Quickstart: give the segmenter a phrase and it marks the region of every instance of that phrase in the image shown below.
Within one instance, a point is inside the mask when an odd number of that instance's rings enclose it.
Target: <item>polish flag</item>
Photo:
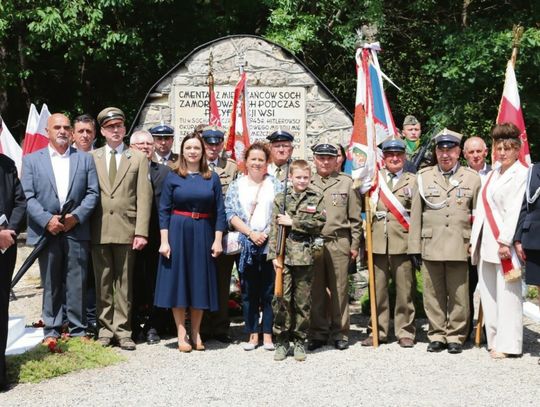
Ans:
[[[22,156],[26,155],[41,149],[47,146],[49,141],[46,131],[47,120],[51,115],[46,104],[43,104],[40,114],[38,116],[37,110],[34,104],[31,104],[25,134],[22,150]]]
[[[500,103],[498,115],[496,122],[497,124],[512,123],[517,126],[520,131],[520,138],[522,143],[519,155],[519,160],[525,167],[529,167],[531,163],[530,153],[523,114],[520,103],[520,99],[518,89],[517,82],[515,74],[513,61],[509,60],[506,68],[505,81],[502,98]]]
[[[229,134],[226,147],[226,150],[232,159],[236,160],[239,168],[243,170],[244,164],[244,154],[246,149],[250,146],[249,129],[249,116],[247,108],[248,104],[247,97],[248,93],[246,84],[247,80],[246,74],[244,71],[235,89],[232,109],[230,121]]]
[[[22,160],[22,150],[21,148],[12,135],[5,122],[2,119],[2,123],[0,135],[0,153],[4,154],[10,158],[14,161],[20,177],[21,172]]]

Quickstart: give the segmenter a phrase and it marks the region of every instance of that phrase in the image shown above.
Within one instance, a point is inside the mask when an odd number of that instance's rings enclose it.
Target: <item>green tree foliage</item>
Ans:
[[[403,90],[399,92],[391,86],[387,86],[387,94],[398,126],[406,114],[415,114],[424,124],[425,131],[437,126],[446,126],[469,135],[478,135],[487,138],[496,117],[503,87],[506,64],[511,54],[513,24],[520,22],[526,28],[517,62],[516,71],[524,114],[534,159],[540,158],[534,151],[540,140],[540,107],[537,98],[540,82],[540,52],[539,7],[537,2],[520,0],[509,2],[491,0],[435,1],[431,0],[395,1],[369,0],[331,0],[314,2],[299,0],[266,0],[271,12],[266,36],[290,49],[306,61],[310,67],[352,111],[354,103],[355,81],[354,66],[355,30],[365,24],[377,24],[379,32],[377,36],[383,49],[379,56],[382,69]]]
[[[1,0],[0,5],[0,110],[19,138],[24,132],[29,103],[48,103],[52,110],[66,112],[72,115],[87,112],[94,114],[107,105],[116,105],[125,109],[127,116],[132,118],[152,84],[195,47],[221,36],[236,33],[257,33],[266,23],[267,8],[263,5],[246,0],[64,0]]]

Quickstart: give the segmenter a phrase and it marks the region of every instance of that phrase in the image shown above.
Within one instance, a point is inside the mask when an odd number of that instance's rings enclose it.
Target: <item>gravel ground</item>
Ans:
[[[338,351],[329,346],[308,355],[307,362],[297,362],[291,357],[283,362],[273,362],[273,353],[259,348],[251,352],[244,352],[238,343],[245,338],[240,324],[233,325],[232,334],[237,343],[226,346],[214,341],[207,341],[207,352],[178,353],[174,338],[167,339],[156,345],[140,344],[135,352],[118,351],[128,357],[127,361],[110,367],[73,373],[37,384],[19,384],[0,396],[0,406],[71,405],[165,406],[170,405],[216,405],[245,406],[249,405],[342,406],[356,405],[411,406],[518,405],[537,405],[540,398],[540,325],[525,319],[523,358],[491,361],[485,349],[468,348],[460,355],[426,353],[426,320],[418,320],[418,344],[412,349],[402,349],[394,342],[376,349],[361,347],[359,343],[366,335],[367,318],[358,314],[355,308],[352,318],[351,349],[344,351]],[[22,281],[16,292],[18,299],[12,302],[11,314],[25,314],[28,322],[39,319],[41,297],[35,273]]]

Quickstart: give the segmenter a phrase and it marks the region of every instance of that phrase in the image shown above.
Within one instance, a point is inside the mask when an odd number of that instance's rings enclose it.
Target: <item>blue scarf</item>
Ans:
[[[251,266],[257,261],[259,261],[261,256],[264,255],[264,251],[266,244],[258,246],[254,243],[244,234],[240,234],[239,240],[241,247],[238,269],[239,274],[242,274],[245,270],[247,266]]]

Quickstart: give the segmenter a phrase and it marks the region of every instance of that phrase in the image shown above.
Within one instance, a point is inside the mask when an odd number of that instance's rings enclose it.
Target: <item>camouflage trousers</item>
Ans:
[[[283,296],[281,299],[273,298],[272,304],[274,315],[274,323],[273,328],[274,334],[278,343],[293,341],[305,341],[308,333],[310,322],[311,294],[312,266],[289,266],[285,265],[283,272]]]

